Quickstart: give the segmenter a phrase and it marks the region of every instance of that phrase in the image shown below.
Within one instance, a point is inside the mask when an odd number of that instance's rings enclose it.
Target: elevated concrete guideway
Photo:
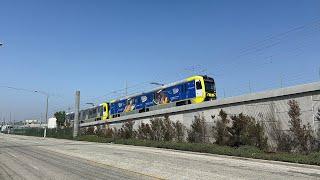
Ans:
[[[100,125],[109,123],[114,125],[116,124],[120,124],[125,121],[130,120],[139,120],[144,121],[156,117],[162,117],[165,115],[171,116],[171,119],[182,121],[185,125],[191,123],[190,121],[195,114],[202,114],[209,120],[212,115],[217,115],[219,109],[223,108],[229,114],[243,113],[254,116],[257,116],[258,112],[260,113],[260,117],[264,115],[272,116],[274,118],[280,118],[282,122],[289,118],[280,117],[288,110],[287,101],[291,99],[294,99],[298,101],[303,114],[304,120],[314,126],[315,126],[315,122],[312,120],[314,112],[316,111],[319,106],[320,100],[320,82],[311,83],[295,86],[255,93],[215,100],[198,104],[194,104],[169,108],[156,110],[137,114],[133,114],[111,119],[106,121],[99,121],[83,123],[79,127],[84,127]],[[304,113],[309,112],[307,115]],[[260,108],[254,108],[258,106]]]

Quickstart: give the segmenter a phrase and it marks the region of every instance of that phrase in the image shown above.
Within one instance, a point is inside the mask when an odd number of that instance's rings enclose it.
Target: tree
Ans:
[[[220,120],[219,118],[218,122],[217,120],[215,126],[212,127],[213,137],[215,138],[216,142],[216,144],[221,145],[227,145],[230,137],[228,130],[228,125],[230,122],[230,121],[227,117],[227,113],[221,109],[219,113]]]
[[[208,141],[206,140],[207,134],[207,124],[204,117],[202,116],[194,116],[194,120],[191,125],[191,129],[189,130],[188,131],[188,136],[187,138],[188,142],[195,143],[204,143]]]
[[[175,129],[173,125],[173,123],[166,114],[165,118],[164,118],[162,123],[163,127],[162,126],[163,134],[163,140],[166,141],[172,141],[175,136]]]
[[[143,139],[143,140],[147,139],[151,139],[151,137],[153,137],[151,128],[147,122],[147,124],[142,122],[139,126],[137,130],[137,138],[139,139]]]
[[[182,142],[184,140],[185,134],[185,126],[179,121],[177,121],[174,123],[173,124],[175,131],[175,140],[179,142]]]
[[[133,138],[134,134],[134,132],[133,128],[134,122],[130,120],[126,122],[121,126],[123,127],[119,129],[120,136],[121,138],[128,139]]]
[[[64,124],[66,119],[66,115],[65,111],[58,111],[60,112],[56,112],[54,115],[54,117],[58,120],[56,121],[57,125],[57,128],[60,128],[66,125]]]
[[[164,129],[163,120],[160,118],[155,118],[151,120],[150,120],[152,133],[149,135],[151,135],[151,139],[156,141],[160,141],[164,139],[163,138],[164,134],[163,136]]]
[[[248,116],[246,116],[242,113],[241,112],[238,116],[236,115],[231,116],[232,124],[232,126],[233,127],[229,128],[229,132],[231,135],[230,140],[230,144],[231,146],[235,146],[248,145],[248,136],[247,132],[250,120]]]
[[[266,149],[267,147],[267,138],[265,135],[264,129],[262,124],[261,123],[256,121],[253,117],[245,115],[241,113],[238,115],[231,116],[232,124],[231,128],[227,128],[230,134],[230,140],[229,145],[238,147],[242,145],[248,145],[255,146],[261,149]]]
[[[318,143],[317,147],[318,145],[318,149],[320,149],[320,126],[318,126],[317,137],[318,141],[317,145]],[[316,116],[316,120],[317,120],[319,124],[320,120],[320,108],[319,108]]]
[[[288,102],[289,108],[288,114],[290,118],[289,122],[290,126],[290,132],[292,133],[293,139],[293,145],[296,150],[303,153],[309,153],[312,147],[312,144],[314,144],[314,139],[312,129],[309,123],[307,125],[303,125],[300,117],[301,115],[301,110],[297,101],[295,100],[291,100]]]

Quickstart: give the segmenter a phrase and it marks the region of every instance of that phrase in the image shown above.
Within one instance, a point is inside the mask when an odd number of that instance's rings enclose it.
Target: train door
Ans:
[[[196,80],[195,82],[196,90],[196,97],[199,97],[203,95],[202,86],[202,85],[200,80]]]

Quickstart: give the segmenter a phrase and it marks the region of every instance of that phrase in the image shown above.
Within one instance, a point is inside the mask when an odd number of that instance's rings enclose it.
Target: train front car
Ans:
[[[207,76],[203,76],[204,83],[205,87],[205,91],[206,95],[205,101],[217,100],[215,99],[217,98],[216,91],[215,82],[213,78]]]
[[[187,83],[191,83],[191,87],[190,84],[187,92],[192,95],[194,91],[194,97],[190,96],[192,97],[191,101],[193,105],[194,104],[200,103],[206,101],[215,100],[216,98],[216,92],[214,79],[210,77],[206,76],[193,76],[191,77],[186,79]]]

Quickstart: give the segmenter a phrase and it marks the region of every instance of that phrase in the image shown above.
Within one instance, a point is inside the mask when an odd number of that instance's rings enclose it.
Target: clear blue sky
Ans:
[[[166,83],[184,78],[193,74],[209,74],[216,79],[219,97],[239,95],[251,91],[259,91],[279,87],[282,78],[283,86],[287,86],[319,80],[320,54],[320,0],[297,0],[224,1],[141,0],[89,0],[52,1],[32,0],[0,0],[0,40],[4,45],[0,50],[0,86],[12,86],[21,88],[42,90],[50,93],[50,112],[60,109],[72,108],[75,90],[81,90],[82,104],[89,102],[97,103],[115,96],[120,96],[121,92],[110,94],[110,91],[123,89],[127,80],[130,93],[152,88],[147,82],[153,81]],[[45,108],[45,98],[39,94],[0,87],[0,117],[8,118],[11,111],[13,119],[19,120],[35,118],[39,119]]]

